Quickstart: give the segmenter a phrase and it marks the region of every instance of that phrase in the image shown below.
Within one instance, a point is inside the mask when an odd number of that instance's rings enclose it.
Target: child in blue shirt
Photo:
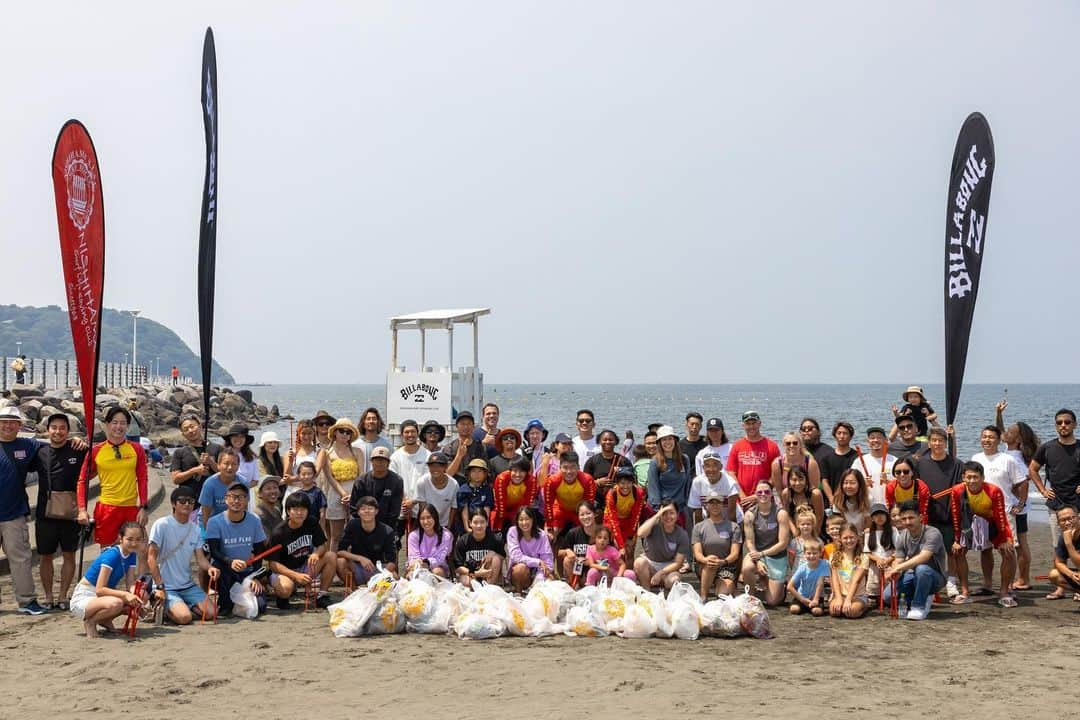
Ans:
[[[327,499],[322,490],[315,485],[315,464],[309,461],[299,463],[298,474],[301,486],[298,490],[308,496],[311,503],[308,517],[317,520],[320,525],[326,521]]]
[[[455,535],[459,535],[465,532],[470,526],[471,515],[481,511],[488,518],[496,505],[492,486],[488,481],[488,467],[486,461],[479,459],[474,459],[469,464],[467,470],[468,482],[459,488],[457,496],[457,506],[460,510],[460,522],[455,524]]]
[[[821,561],[823,549],[821,541],[815,538],[803,540],[803,553],[804,560],[795,571],[788,583],[787,590],[792,596],[794,601],[789,607],[791,614],[798,614],[809,611],[813,616],[821,616],[825,613],[823,599],[825,580],[830,576],[831,570],[829,565]]]

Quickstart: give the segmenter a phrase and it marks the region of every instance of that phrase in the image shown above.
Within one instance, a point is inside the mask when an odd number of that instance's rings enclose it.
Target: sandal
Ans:
[[[998,605],[1003,608],[1013,608],[1017,607],[1017,601],[1013,596],[1009,595],[1003,595],[998,601]]]
[[[1049,600],[1057,600],[1064,599],[1066,596],[1065,592],[1059,589],[1052,592],[1044,596],[1044,599]]]
[[[974,592],[970,594],[974,597],[979,597],[992,596],[994,593],[992,589],[987,587],[980,587]]]
[[[1030,591],[1034,588],[1030,585],[1020,585],[1014,583],[1012,587],[1012,591]]]
[[[949,602],[954,605],[959,605],[968,604],[972,602],[968,596],[961,593],[956,596]]]
[[[55,608],[62,611],[66,611],[70,610],[68,601],[60,601],[55,604]]]

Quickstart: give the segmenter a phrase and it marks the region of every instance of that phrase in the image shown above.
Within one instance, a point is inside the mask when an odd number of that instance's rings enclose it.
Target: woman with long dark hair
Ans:
[[[407,574],[419,568],[424,568],[441,577],[449,577],[449,567],[447,559],[453,550],[454,540],[452,533],[441,526],[437,509],[427,503],[419,502],[417,520],[419,527],[410,532],[407,539]]]
[[[815,517],[815,535],[820,537],[824,520],[824,495],[818,487],[811,485],[806,469],[797,465],[787,470],[787,487],[781,492],[781,506],[787,510],[790,519],[792,536],[798,536],[798,529],[795,525],[796,509],[801,505],[808,505],[813,509]]]
[[[1041,442],[1030,425],[1019,420],[1005,427],[1003,414],[1008,402],[1003,400],[996,407],[996,425],[1001,432],[1001,438],[1006,444],[1006,453],[1015,459],[1026,472]],[[1019,502],[1015,510],[1015,520],[1018,546],[1017,551],[1017,579],[1013,586],[1014,590],[1026,591],[1031,589],[1030,569],[1031,565],[1031,553],[1027,535],[1027,521],[1028,499],[1031,481],[1029,479],[1016,488],[1016,494]],[[1064,597],[1064,589],[1056,588],[1047,596],[1048,600]]]
[[[535,509],[527,506],[519,508],[515,520],[515,525],[508,530],[506,545],[510,580],[516,592],[524,592],[538,575],[543,578],[553,578],[554,559],[548,536],[540,527],[540,515]]]

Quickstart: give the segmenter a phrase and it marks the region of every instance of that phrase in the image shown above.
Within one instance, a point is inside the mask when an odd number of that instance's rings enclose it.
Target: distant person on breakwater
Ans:
[[[178,384],[179,376],[179,372],[178,367],[174,365],[171,369],[171,386],[177,386]]]
[[[25,374],[26,370],[25,355],[19,354],[12,362],[10,366],[15,374],[15,380],[16,384],[25,384]]]

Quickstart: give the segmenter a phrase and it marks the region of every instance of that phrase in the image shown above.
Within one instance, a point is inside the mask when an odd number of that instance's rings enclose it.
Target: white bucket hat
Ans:
[[[259,442],[259,448],[261,449],[269,442],[277,442],[280,444],[280,439],[276,432],[272,431],[266,431],[261,434]]]
[[[657,442],[666,437],[678,437],[672,426],[666,425],[661,425],[657,430]]]

